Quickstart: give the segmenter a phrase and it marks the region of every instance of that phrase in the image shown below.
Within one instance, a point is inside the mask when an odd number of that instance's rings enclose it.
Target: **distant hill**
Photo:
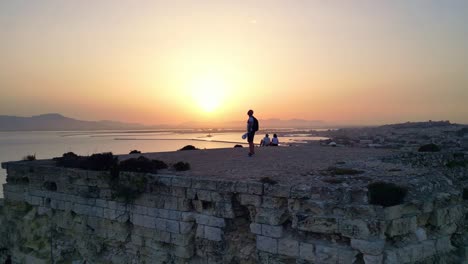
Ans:
[[[287,119],[289,120],[273,119],[259,119],[260,129],[269,128],[323,128],[328,126],[329,124],[319,120]],[[245,120],[216,122],[189,122],[183,123],[177,126],[177,128],[236,128],[245,129],[247,116]]]
[[[85,121],[67,117],[56,113],[45,114],[29,117],[24,117],[0,115],[0,131],[64,131],[87,130],[111,130],[154,129],[162,129],[181,128],[188,129],[211,128],[224,128],[245,129],[246,120],[240,121],[199,122],[187,122],[176,125],[154,125],[148,126],[135,123],[128,123],[113,121]],[[260,129],[269,128],[319,128],[328,126],[325,122],[317,120],[289,119],[290,120],[270,119],[260,120]]]
[[[127,123],[112,121],[84,121],[66,117],[60,114],[53,113],[51,114],[46,114],[29,117],[8,116],[0,115],[0,131],[58,131],[81,130],[107,130],[130,129],[143,129],[148,128],[140,124]]]

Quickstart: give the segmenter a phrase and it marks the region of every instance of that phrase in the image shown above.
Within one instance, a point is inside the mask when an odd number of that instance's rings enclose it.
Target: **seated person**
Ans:
[[[269,146],[270,144],[270,139],[268,134],[266,134],[264,138],[261,140],[260,145],[261,146]]]
[[[278,146],[279,144],[279,140],[277,136],[277,134],[274,134],[270,144],[270,146]]]

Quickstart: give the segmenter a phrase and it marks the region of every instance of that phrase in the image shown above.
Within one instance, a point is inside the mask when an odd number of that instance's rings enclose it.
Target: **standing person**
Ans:
[[[277,136],[277,134],[274,134],[272,139],[271,142],[271,146],[278,146],[279,144],[279,140]]]
[[[260,145],[261,146],[269,146],[270,144],[270,139],[268,134],[266,134],[264,138],[261,140]]]
[[[250,157],[255,154],[254,143],[253,143],[256,130],[257,132],[259,127],[258,121],[253,115],[253,110],[249,110],[247,113],[247,114],[249,117],[247,121],[247,137],[249,145],[249,157]]]

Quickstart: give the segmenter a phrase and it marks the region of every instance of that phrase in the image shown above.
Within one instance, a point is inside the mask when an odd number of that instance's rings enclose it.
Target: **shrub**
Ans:
[[[268,184],[274,185],[278,183],[277,181],[272,179],[269,177],[262,177],[260,180],[260,182]]]
[[[89,170],[95,170],[100,171],[109,170],[113,167],[118,163],[118,159],[110,152],[104,153],[94,154],[88,157],[79,156],[71,152],[63,154],[61,158],[56,158],[52,159],[55,160],[57,165],[63,167],[84,169]]]
[[[35,154],[31,154],[29,155],[28,155],[24,157],[23,158],[24,161],[32,161],[36,160],[36,158]]]
[[[180,149],[180,151],[193,150],[197,150],[199,149],[192,145],[187,145],[185,146],[184,147]]]
[[[158,169],[162,169],[167,168],[167,166],[164,162],[157,160],[151,160],[143,156],[141,156],[137,158],[133,158],[121,161],[118,166],[120,171],[142,172],[147,173],[156,173]]]
[[[82,161],[81,166],[83,169],[92,170],[99,170],[97,171],[106,170],[110,170],[111,167],[115,165],[118,161],[117,157],[114,157],[112,153],[108,152],[106,153],[93,154],[90,156],[85,158],[83,162]]]
[[[137,150],[133,150],[128,153],[130,154],[141,154],[141,151]]]
[[[56,161],[57,166],[65,167],[70,168],[80,168],[80,164],[84,157],[81,157],[72,152],[67,152],[62,155],[62,157],[56,157],[52,159],[55,161]]]
[[[437,145],[432,143],[431,144],[427,144],[422,146],[418,149],[418,152],[438,152],[442,149]]]
[[[136,199],[145,191],[148,181],[148,179],[143,175],[136,175],[138,176],[129,177],[122,179],[119,178],[118,180],[113,182],[111,186],[112,190],[112,194],[113,198],[121,199],[128,203]]]
[[[407,188],[397,185],[393,183],[383,182],[375,182],[368,185],[369,195],[369,203],[376,205],[381,205],[385,207],[402,204],[407,193]]]
[[[177,171],[185,171],[190,170],[190,165],[189,163],[180,161],[180,162],[175,163],[173,166],[173,168]]]

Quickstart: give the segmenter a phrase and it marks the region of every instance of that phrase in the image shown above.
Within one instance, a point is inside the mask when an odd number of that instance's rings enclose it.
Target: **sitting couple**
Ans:
[[[264,138],[261,140],[260,145],[261,146],[278,146],[279,142],[277,135],[278,134],[274,134],[273,137],[270,142],[270,140],[269,136],[267,133]]]

